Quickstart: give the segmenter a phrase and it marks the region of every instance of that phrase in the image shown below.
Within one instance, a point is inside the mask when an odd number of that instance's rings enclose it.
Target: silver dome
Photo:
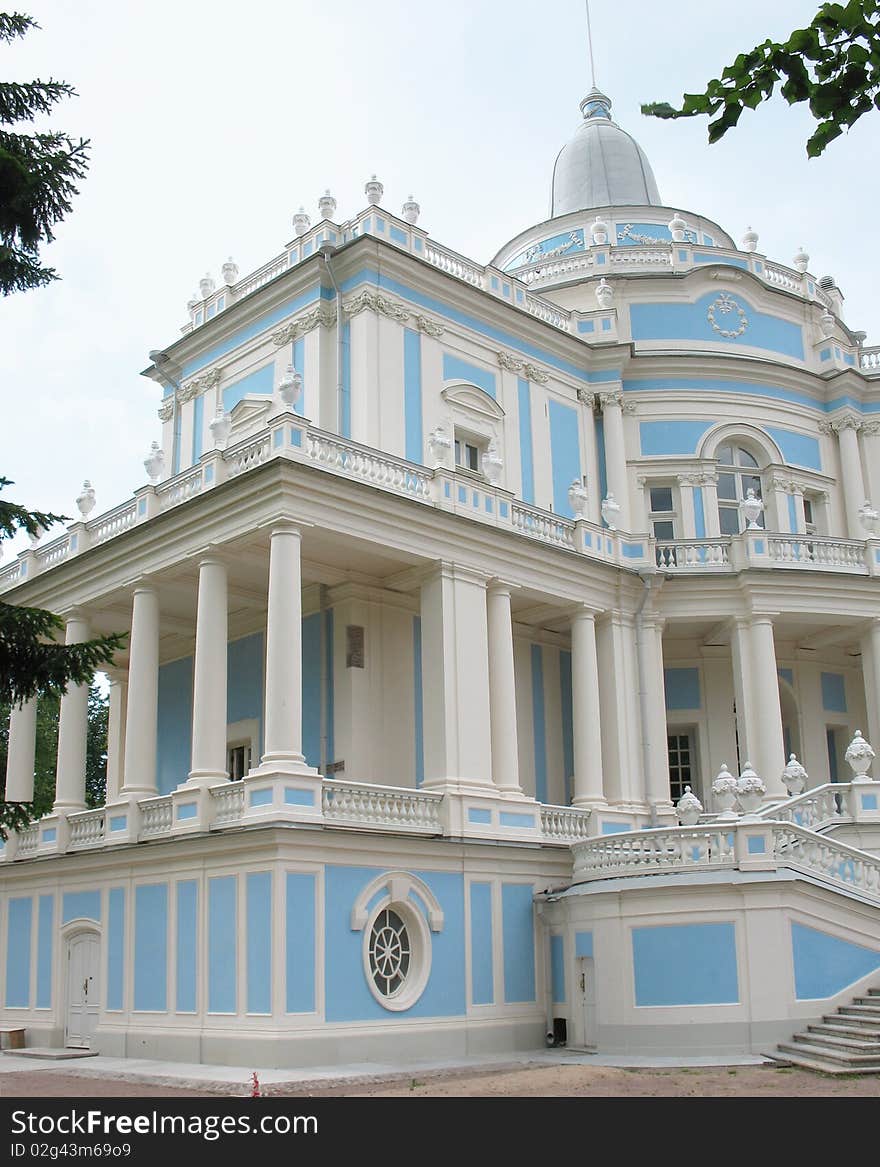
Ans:
[[[581,103],[584,120],[572,139],[561,150],[554,165],[551,207],[551,217],[558,217],[572,212],[607,206],[645,205],[663,205],[650,164],[638,143],[610,119],[611,100],[594,87]]]

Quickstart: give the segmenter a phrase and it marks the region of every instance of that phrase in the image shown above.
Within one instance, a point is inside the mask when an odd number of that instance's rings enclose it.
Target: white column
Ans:
[[[648,615],[643,615],[639,648],[641,655],[641,678],[645,687],[641,702],[642,732],[645,743],[645,800],[650,807],[670,812],[671,806],[668,760],[668,751],[662,637],[664,620]]]
[[[601,523],[601,501],[598,448],[594,407],[595,395],[586,389],[578,389],[578,399],[584,407],[583,411],[584,455],[587,478],[588,497],[587,502],[587,512],[589,520],[595,523]]]
[[[779,776],[786,762],[773,627],[771,616],[761,615],[752,617],[750,628],[751,661],[756,721],[752,755],[749,759],[766,786],[766,798],[784,798],[787,792]]]
[[[34,795],[34,781],[37,705],[35,698],[18,705],[13,705],[10,715],[7,755],[5,799],[9,802],[32,802]]]
[[[71,685],[60,701],[58,746],[54,811],[68,813],[85,809],[85,770],[86,762],[89,684],[84,684],[77,686]],[[89,639],[89,624],[82,615],[72,615],[67,619],[65,643],[69,645],[83,642]]]
[[[293,524],[284,522],[274,526],[271,530],[266,651],[265,743],[260,769],[287,772],[306,770],[302,746],[302,613],[301,584],[301,530]]]
[[[874,748],[879,749],[875,743],[880,742],[880,619],[872,621],[870,627],[861,640],[862,664],[868,722],[866,732],[870,743]],[[876,764],[871,773],[877,773]]]
[[[597,650],[600,684],[601,735],[604,795],[609,803],[635,806],[642,801],[641,784],[638,780],[641,770],[641,757],[638,738],[639,734],[638,686],[635,646],[635,632],[632,618],[619,612],[608,612],[597,624]]]
[[[106,785],[106,804],[110,804],[118,799],[121,786],[125,744],[125,724],[127,713],[127,679],[115,672],[108,672],[109,685],[108,704],[108,731]]]
[[[155,795],[157,791],[158,679],[159,673],[159,603],[157,589],[148,585],[139,585],[134,589],[130,644],[128,693],[121,795]]]
[[[573,615],[571,631],[572,657],[572,714],[574,773],[573,805],[581,807],[594,807],[606,804],[603,786],[603,760],[600,728],[601,724],[599,679],[595,616],[592,610],[582,609]]]
[[[864,424],[862,430],[862,441],[865,457],[865,466],[867,477],[866,488],[867,496],[875,507],[880,503],[880,422],[873,421]]]
[[[192,752],[192,766],[188,779],[190,784],[213,784],[228,778],[226,764],[227,672],[227,574],[225,564],[217,558],[207,557],[200,562],[194,673]]]
[[[866,495],[862,472],[858,433],[862,425],[861,421],[853,415],[848,415],[832,423],[833,427],[838,434],[840,453],[841,473],[846,514],[848,536],[853,539],[861,539],[866,536],[860,522],[858,513],[865,501]]]
[[[751,755],[757,748],[757,704],[752,684],[752,658],[749,621],[745,618],[736,617],[733,622],[731,633],[731,652],[736,712],[736,732],[740,762],[744,765],[746,760],[752,760]],[[714,758],[711,762],[711,778],[717,773],[722,762],[726,762],[732,773],[736,770],[737,760],[735,756],[729,758]]]
[[[518,748],[512,619],[511,614],[511,587],[500,581],[494,581],[488,586],[487,599],[489,689],[492,773],[495,784],[501,791],[522,796],[518,765]]]
[[[609,493],[613,494],[621,509],[618,517],[617,526],[628,533],[631,529],[631,517],[622,407],[623,403],[622,390],[599,394],[603,410],[607,485]]]
[[[486,577],[460,566],[443,563],[421,587],[425,787],[486,794],[496,789],[492,780],[487,631]]]

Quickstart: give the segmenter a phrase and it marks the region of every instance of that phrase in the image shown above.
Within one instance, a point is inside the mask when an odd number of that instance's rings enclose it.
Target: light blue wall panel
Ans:
[[[315,613],[302,620],[302,729],[303,751],[308,765],[317,768],[321,762],[321,613]]]
[[[134,1009],[140,1011],[165,1011],[167,1007],[167,952],[168,886],[164,884],[138,885],[135,890],[134,965]]]
[[[695,537],[701,539],[706,537],[706,524],[705,519],[704,496],[702,487],[693,487],[693,499],[695,522]]]
[[[492,884],[472,882],[470,886],[470,916],[472,981],[471,992],[473,1005],[494,1004],[493,951],[492,892]]]
[[[107,968],[107,1009],[120,1010],[124,1009],[125,951],[125,890],[120,887],[110,889],[108,897]]]
[[[564,937],[560,935],[551,935],[550,940],[550,955],[552,998],[554,1004],[564,1004],[566,1000],[566,986],[564,952]]]
[[[574,770],[573,745],[572,669],[572,658],[570,652],[560,651],[559,658],[563,757],[564,773],[564,799],[566,805],[570,804],[572,796],[572,782]]]
[[[262,632],[230,642],[227,646],[227,724],[255,718],[259,723],[258,748],[262,753],[263,679],[264,641]],[[253,759],[253,764],[257,765],[257,759]]]
[[[593,935],[592,931],[575,932],[575,953],[576,957],[592,958],[594,954],[593,947]]]
[[[301,416],[304,416],[304,402],[306,398],[307,384],[305,352],[305,341],[302,336],[293,342],[292,351],[294,368],[303,378],[303,390],[298,401],[294,407],[294,412]]]
[[[791,934],[795,980],[796,999],[819,999],[833,996],[843,991],[847,986],[880,968],[880,952],[841,939],[832,935],[792,922]]]
[[[530,385],[527,379],[518,378],[518,410],[522,490],[522,499],[530,504],[535,502],[534,483],[534,472]]]
[[[604,418],[600,415],[594,417],[594,422],[597,450],[600,496],[603,501],[607,496],[608,491],[607,480],[607,465],[604,426]]]
[[[222,876],[209,879],[208,884],[208,1013],[234,1013],[236,1009],[236,986],[237,886],[237,876]]]
[[[765,431],[778,445],[786,463],[819,471],[822,469],[820,444],[817,439],[800,433],[777,427],[764,426]]]
[[[504,972],[504,993],[506,1003],[535,1001],[535,962],[533,908],[533,893],[531,885],[513,884],[502,884],[502,913]]]
[[[443,353],[443,377],[445,381],[463,381],[477,385],[494,398],[497,396],[497,382],[495,373],[489,370],[471,363],[449,353]]]
[[[247,951],[247,1013],[268,1014],[272,1012],[272,878],[270,872],[253,872],[246,875]]]
[[[531,650],[532,709],[535,768],[536,798],[539,802],[547,803],[548,789],[545,708],[543,663],[543,654],[542,645],[532,644]]]
[[[334,665],[334,613],[332,607],[324,612],[324,651],[325,673],[325,731],[327,739],[327,760],[332,762],[335,758],[335,736],[334,732],[335,722]]]
[[[198,461],[203,451],[203,439],[204,407],[205,397],[203,393],[194,398],[193,411],[192,456],[191,460],[193,464]]]
[[[574,480],[581,480],[582,474],[577,411],[572,407],[551,399],[548,406],[553,484],[553,512],[571,519],[574,515],[568,499],[568,490]]]
[[[661,1006],[738,1003],[739,998],[736,958],[735,925],[729,922],[632,928],[632,943],[636,1006]]]
[[[406,328],[404,332],[404,399],[405,421],[405,455],[408,460],[421,464],[424,459],[421,351],[421,336],[419,332]]]
[[[274,388],[274,363],[270,363],[225,387],[223,391],[223,400],[224,408],[229,411],[248,394],[272,395]]]
[[[845,676],[835,673],[821,672],[821,686],[823,710],[827,712],[846,713],[847,709],[845,682]]]
[[[659,303],[647,304],[632,304],[630,308],[632,335],[635,340],[654,339],[694,340],[721,344],[762,348],[800,359],[804,358],[802,331],[799,326],[781,318],[759,312],[741,296],[729,293],[712,292],[702,297],[694,304]],[[734,337],[724,337],[712,328],[708,316],[710,306],[718,301],[720,293],[726,295],[744,314],[748,324],[742,334]],[[716,307],[715,316],[720,328],[733,331],[741,327],[742,317],[735,308],[725,315]]]
[[[639,423],[640,444],[642,455],[648,457],[672,455],[691,455],[696,452],[704,435],[715,423],[708,419],[695,419],[683,420],[674,419],[670,420],[644,421]]]
[[[350,322],[346,322],[343,326],[342,361],[342,392],[341,415],[341,432],[343,437],[351,438],[351,326]]]
[[[667,710],[692,710],[701,708],[701,697],[699,671],[697,668],[664,668],[664,679],[666,706]]]
[[[429,887],[439,902],[444,914],[444,930],[431,934],[432,956],[431,973],[425,990],[417,1002],[403,1014],[390,1014],[375,1000],[366,983],[362,957],[363,933],[351,929],[351,909],[362,888],[378,874],[379,869],[327,866],[325,876],[325,917],[326,1017],[327,1021],[389,1020],[394,1016],[419,1017],[462,1016],[466,1010],[464,907],[464,880],[459,873],[415,872]]]
[[[69,892],[63,893],[62,906],[62,925],[74,919],[83,918],[100,921],[101,917],[101,892],[96,890],[89,891]]]
[[[194,879],[177,882],[177,941],[176,964],[177,975],[176,994],[176,1011],[184,1013],[194,1013],[197,1007],[198,945],[198,884]]]
[[[413,667],[414,689],[414,749],[415,783],[417,787],[421,787],[424,781],[424,726],[423,703],[422,658],[422,639],[421,616],[413,616]]]
[[[792,494],[787,494],[787,501],[789,529],[792,533],[797,533],[797,517],[795,499]]]
[[[33,906],[32,897],[18,897],[8,900],[7,919],[6,988],[5,1002],[7,1007],[29,1008],[30,1002],[31,945]]]
[[[193,684],[193,659],[189,657],[161,666],[159,670],[158,705],[157,766],[157,786],[160,794],[166,794],[185,781],[191,765],[192,692]]]
[[[286,880],[285,926],[286,1006],[287,1013],[309,1013],[315,1010],[315,954],[316,932],[315,907],[315,876],[307,873],[288,873]]]
[[[36,989],[36,1008],[52,1008],[52,986],[54,911],[55,899],[54,895],[40,895],[38,901],[37,970]]]

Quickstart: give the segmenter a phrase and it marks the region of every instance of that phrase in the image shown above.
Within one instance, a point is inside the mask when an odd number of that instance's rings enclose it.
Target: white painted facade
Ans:
[[[857,730],[880,742],[880,527],[869,498],[880,499],[880,358],[843,320],[840,290],[810,275],[805,254],[782,267],[706,218],[632,198],[634,154],[621,137],[621,171],[565,188],[565,214],[521,233],[485,268],[433,242],[410,200],[399,218],[383,207],[381,183],[367,183],[368,207],[349,223],[295,216],[296,236],[276,259],[245,279],[228,263],[220,287],[205,279],[181,334],[145,371],[162,390],[161,436],[144,463],[150,481],[113,510],[91,518],[92,494],[79,498],[82,520],[0,570],[2,597],[64,613],[69,643],[111,629],[130,632],[112,675],[107,807],[85,810],[85,690],[63,697],[54,813],[6,843],[0,863],[3,1025],[25,1025],[32,1042],[93,1042],[105,1052],[278,1065],[528,1047],[564,1020],[569,1043],[611,1049],[764,1050],[880,968],[877,785],[851,778],[844,755]],[[28,799],[33,771],[34,706],[12,712],[6,798]],[[737,776],[751,764],[763,782],[763,809],[739,819],[712,796],[711,783],[724,764]],[[789,807],[781,770],[794,752],[809,772],[808,792]],[[675,804],[688,784],[707,810],[699,824],[679,828]],[[615,139],[608,100],[594,93],[583,111]],[[609,181],[619,205],[589,205],[597,179]]]

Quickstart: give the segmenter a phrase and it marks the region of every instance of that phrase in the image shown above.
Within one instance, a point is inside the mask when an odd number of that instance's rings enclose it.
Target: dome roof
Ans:
[[[650,164],[637,142],[611,119],[611,100],[594,87],[580,104],[584,120],[572,139],[561,150],[554,166],[551,207],[551,218],[577,211],[609,206],[638,205],[642,206],[661,205],[661,199]]]

